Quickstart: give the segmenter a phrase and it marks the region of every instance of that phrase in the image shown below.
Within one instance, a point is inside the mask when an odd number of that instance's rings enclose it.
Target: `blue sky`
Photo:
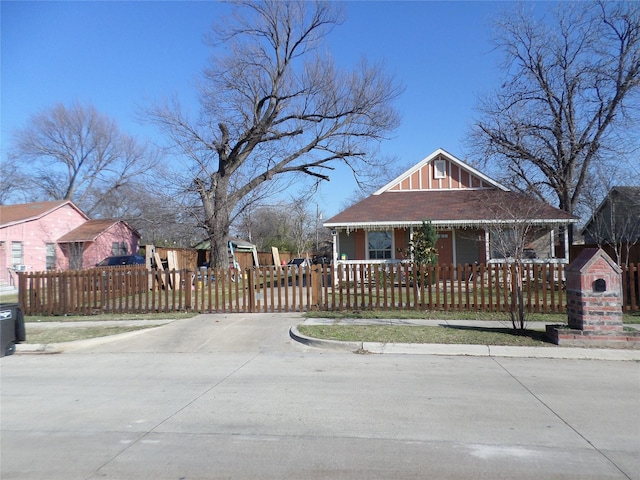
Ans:
[[[121,129],[144,140],[158,140],[154,127],[140,125],[135,117],[137,108],[176,93],[183,103],[195,109],[195,82],[210,53],[202,39],[216,18],[226,11],[227,5],[209,1],[189,2],[95,2],[91,1],[51,2],[7,1],[1,3],[1,147],[4,161],[11,132],[25,126],[30,116],[57,103],[92,103],[99,110],[117,121]],[[515,6],[511,3],[491,2],[362,1],[346,3],[347,21],[331,33],[328,46],[342,65],[354,63],[363,55],[372,60],[383,60],[388,71],[404,84],[405,90],[396,105],[402,117],[401,127],[380,147],[383,154],[398,158],[398,167],[409,167],[440,147],[465,160],[464,138],[473,119],[477,94],[493,87],[500,81],[496,54],[490,43],[490,21],[501,9]],[[321,188],[317,201],[326,218],[338,212],[356,187],[348,172],[338,170],[330,182]]]

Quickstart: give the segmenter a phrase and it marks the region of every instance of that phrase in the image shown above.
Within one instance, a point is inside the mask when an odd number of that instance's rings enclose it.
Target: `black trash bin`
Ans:
[[[0,357],[8,355],[12,355],[15,351],[15,345],[26,340],[26,335],[23,312],[18,303],[0,304]]]

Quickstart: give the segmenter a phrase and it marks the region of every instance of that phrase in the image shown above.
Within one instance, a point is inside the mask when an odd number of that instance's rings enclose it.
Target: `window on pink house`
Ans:
[[[23,243],[13,241],[11,245],[12,265],[14,269],[24,264],[23,255]]]
[[[112,251],[111,256],[115,256],[126,255],[128,254],[128,250],[126,242],[113,242],[112,245]]]
[[[57,265],[56,252],[56,243],[46,243],[46,270],[48,271],[55,270]]]

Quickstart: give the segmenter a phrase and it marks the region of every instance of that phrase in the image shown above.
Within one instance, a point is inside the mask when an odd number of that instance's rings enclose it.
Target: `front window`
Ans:
[[[56,269],[56,243],[46,243],[46,270],[50,271]]]
[[[390,231],[385,231],[379,232],[368,232],[368,249],[369,259],[392,259],[392,236]]]
[[[505,259],[514,257],[518,253],[519,247],[522,241],[513,229],[509,228],[505,228],[503,229],[493,229],[490,234],[491,238],[490,244],[491,246],[491,259]]]
[[[12,264],[13,268],[23,265],[23,246],[22,242],[12,242],[11,246]]]
[[[82,269],[83,265],[83,243],[79,242],[68,243],[69,251],[69,268],[72,270],[78,270]]]

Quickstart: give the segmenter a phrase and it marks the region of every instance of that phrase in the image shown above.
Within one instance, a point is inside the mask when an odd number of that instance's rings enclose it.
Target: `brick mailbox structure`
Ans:
[[[566,269],[566,291],[568,327],[555,325],[547,327],[547,334],[554,343],[581,346],[594,346],[596,342],[601,346],[610,346],[635,348],[640,346],[640,334],[624,332],[623,317],[622,269],[602,249],[590,248],[583,250]]]

